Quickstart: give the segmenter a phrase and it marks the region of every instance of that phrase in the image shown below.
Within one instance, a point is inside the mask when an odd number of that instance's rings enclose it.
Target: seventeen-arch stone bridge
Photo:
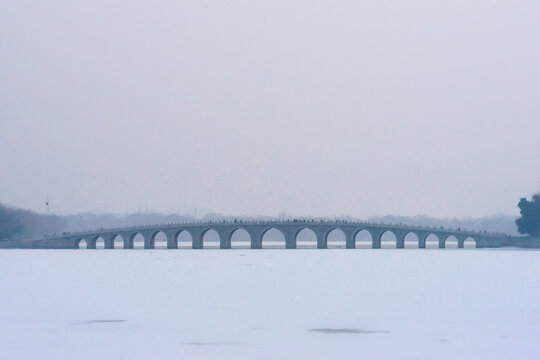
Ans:
[[[316,237],[316,244],[317,248],[323,249],[328,247],[328,235],[337,229],[345,235],[345,248],[356,248],[356,235],[362,231],[369,233],[373,249],[381,248],[381,240],[385,233],[394,233],[396,241],[395,248],[405,248],[405,238],[411,233],[416,236],[419,248],[425,248],[428,237],[436,236],[439,248],[444,248],[448,239],[457,240],[458,248],[463,248],[466,241],[474,242],[477,248],[486,248],[508,246],[520,246],[515,239],[505,234],[453,229],[427,227],[396,224],[383,224],[364,222],[354,222],[342,220],[332,220],[296,219],[292,220],[263,220],[257,221],[235,220],[167,224],[97,230],[77,233],[65,233],[60,236],[55,236],[29,242],[23,247],[32,248],[71,249],[78,248],[82,242],[86,242],[88,248],[95,248],[98,240],[103,241],[106,249],[115,249],[115,243],[121,241],[123,249],[133,249],[135,236],[144,238],[144,249],[155,249],[156,236],[163,233],[167,240],[167,248],[172,249],[178,248],[178,238],[181,233],[188,232],[191,236],[193,249],[203,249],[205,234],[212,229],[219,235],[220,248],[225,249],[231,248],[231,240],[235,232],[241,229],[245,230],[250,236],[250,248],[255,249],[263,248],[263,237],[269,230],[274,229],[282,233],[285,240],[285,246],[288,250],[297,248],[297,236],[304,229],[311,229]]]

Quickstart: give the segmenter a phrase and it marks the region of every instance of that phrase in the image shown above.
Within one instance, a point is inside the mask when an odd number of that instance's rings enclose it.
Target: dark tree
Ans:
[[[525,198],[521,198],[517,206],[520,208],[521,217],[515,221],[518,228],[518,232],[522,234],[527,234],[533,236],[538,236],[540,233],[540,194],[533,195],[531,202]]]
[[[36,213],[28,210],[23,210],[0,204],[0,241],[30,239],[40,237],[46,234],[50,234],[58,232],[65,228],[65,221],[60,217],[53,215],[48,215]]]

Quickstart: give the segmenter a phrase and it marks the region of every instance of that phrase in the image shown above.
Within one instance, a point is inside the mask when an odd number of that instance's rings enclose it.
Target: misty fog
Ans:
[[[497,214],[517,215],[516,200],[540,190],[538,135],[540,131],[540,41],[539,3],[535,1],[371,1],[267,1],[247,2],[163,1],[159,2],[54,0],[46,2],[2,1],[0,8],[0,201],[44,213],[48,197],[52,214],[161,212],[204,215],[209,213],[277,215],[283,211],[296,215],[369,217],[390,214],[408,216],[422,214],[442,218],[482,217]]]

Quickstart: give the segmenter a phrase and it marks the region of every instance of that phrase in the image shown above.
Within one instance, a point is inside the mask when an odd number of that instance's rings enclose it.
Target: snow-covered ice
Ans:
[[[540,359],[540,252],[513,250],[400,250],[58,250],[0,250],[0,359]]]

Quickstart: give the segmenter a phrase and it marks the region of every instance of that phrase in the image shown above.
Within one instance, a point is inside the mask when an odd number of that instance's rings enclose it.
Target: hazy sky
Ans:
[[[45,211],[45,198],[50,197],[52,212],[68,213],[89,211],[126,212],[141,210],[203,212],[277,215],[281,210],[292,214],[369,216],[383,214],[450,216],[481,216],[496,213],[517,213],[517,200],[540,190],[540,9],[539,1],[418,1],[214,1],[54,0],[46,1],[0,0],[0,202]]]

